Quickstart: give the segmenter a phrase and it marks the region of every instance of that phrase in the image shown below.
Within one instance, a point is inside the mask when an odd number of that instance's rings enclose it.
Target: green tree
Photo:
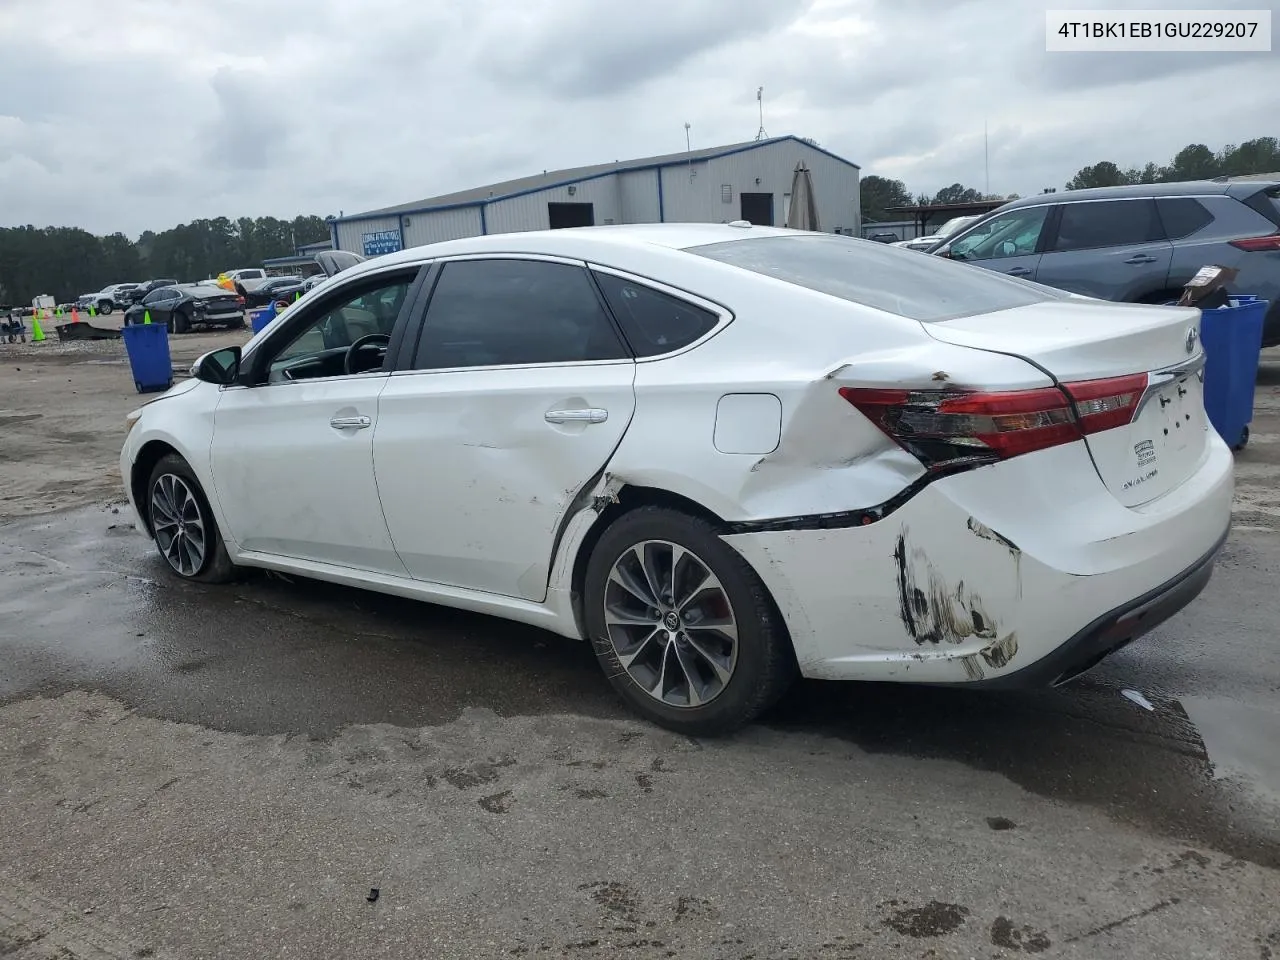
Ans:
[[[954,204],[978,202],[984,199],[983,194],[978,190],[966,187],[957,182],[941,189],[934,196],[930,202],[937,204]]]
[[[911,205],[913,201],[912,196],[903,182],[874,175],[870,175],[860,179],[860,200],[862,219],[866,222],[876,222],[895,219],[898,215],[889,212],[892,207]]]
[[[1131,182],[1126,173],[1121,171],[1116,164],[1110,161],[1102,161],[1091,166],[1085,167],[1078,171],[1074,177],[1066,183],[1066,189],[1072,190],[1122,185]]]

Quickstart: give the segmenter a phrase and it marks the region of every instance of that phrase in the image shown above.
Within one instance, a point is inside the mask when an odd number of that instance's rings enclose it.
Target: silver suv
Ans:
[[[1263,333],[1263,346],[1280,345],[1280,181],[1201,181],[1088,189],[1036,196],[1011,201],[927,251],[1091,297],[1122,302],[1160,303],[1177,298],[1184,284],[1204,265],[1222,265],[1240,270],[1231,291],[1256,295],[1270,302]]]

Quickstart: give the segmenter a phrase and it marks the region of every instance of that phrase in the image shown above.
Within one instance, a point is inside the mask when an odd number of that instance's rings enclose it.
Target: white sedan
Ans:
[[[590,641],[611,684],[643,716],[684,733],[722,733],[748,722],[778,698],[796,677],[1001,687],[1061,684],[1182,608],[1203,589],[1230,525],[1233,458],[1204,415],[1197,310],[1093,301],[946,260],[845,237],[737,224],[668,224],[557,230],[471,238],[414,248],[356,265],[307,294],[246,344],[205,354],[188,380],[132,414],[120,466],[139,523],[179,578],[224,582],[245,567],[267,568],[495,615]]]

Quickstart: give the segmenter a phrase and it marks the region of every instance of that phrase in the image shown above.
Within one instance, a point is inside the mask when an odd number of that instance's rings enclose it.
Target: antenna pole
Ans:
[[[762,97],[763,91],[763,86],[757,87],[757,98],[759,111],[760,125],[755,140],[759,141],[767,138],[767,134],[763,122],[763,101]]]
[[[990,198],[989,157],[989,146],[987,121],[984,119],[984,162],[985,192],[987,197]]]

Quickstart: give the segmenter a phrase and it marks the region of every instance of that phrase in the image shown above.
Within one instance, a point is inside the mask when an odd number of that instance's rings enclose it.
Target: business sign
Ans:
[[[398,230],[389,230],[362,234],[363,255],[367,257],[374,257],[402,250],[401,238]]]

